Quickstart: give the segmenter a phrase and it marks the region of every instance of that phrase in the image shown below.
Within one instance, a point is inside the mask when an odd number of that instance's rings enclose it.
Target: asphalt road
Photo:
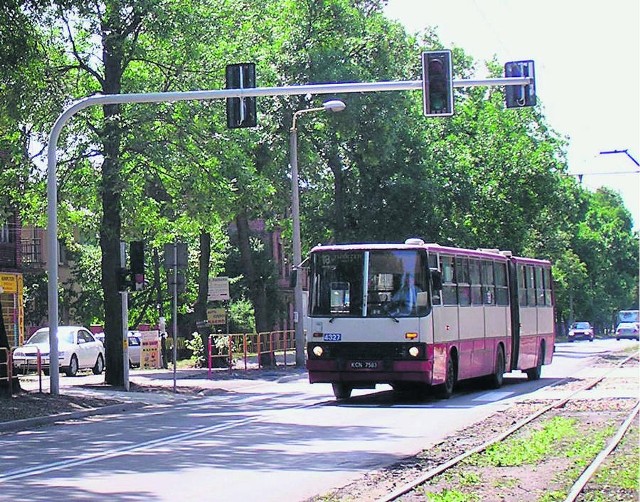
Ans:
[[[213,395],[194,396],[172,395],[157,398],[154,405],[116,415],[95,417],[49,425],[29,431],[0,435],[0,499],[38,501],[97,500],[105,496],[111,501],[213,500],[218,501],[299,501],[347,483],[367,471],[393,462],[436,443],[443,437],[509,406],[515,400],[558,397],[549,386],[562,378],[590,371],[589,362],[592,356],[638,344],[632,341],[598,340],[592,343],[558,344],[553,365],[543,367],[542,380],[529,383],[521,372],[508,375],[502,389],[489,391],[479,386],[465,385],[451,400],[400,401],[387,389],[380,387],[375,391],[355,390],[353,398],[343,403],[334,401],[329,384],[309,385],[304,374],[295,374],[277,381],[245,381],[219,388]]]

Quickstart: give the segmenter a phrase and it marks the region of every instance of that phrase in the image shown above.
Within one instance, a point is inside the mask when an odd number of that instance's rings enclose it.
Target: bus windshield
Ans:
[[[617,324],[624,323],[639,323],[639,313],[640,311],[636,310],[628,310],[626,311],[620,311],[618,314]]]
[[[422,316],[428,314],[429,306],[426,254],[419,250],[329,250],[314,253],[311,262],[310,316],[351,317],[403,317]]]

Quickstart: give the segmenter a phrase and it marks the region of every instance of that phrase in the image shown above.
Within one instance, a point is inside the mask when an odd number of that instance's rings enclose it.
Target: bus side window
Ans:
[[[519,305],[522,306],[527,306],[527,300],[526,277],[526,269],[524,265],[518,265],[518,271],[517,275]]]
[[[476,259],[470,259],[470,270],[471,292],[471,305],[482,305],[483,301],[482,297],[482,293],[481,266],[481,262]]]
[[[543,269],[539,266],[535,266],[535,285],[536,291],[537,305],[544,305],[545,303],[544,283],[543,278]]]
[[[455,259],[456,265],[458,292],[458,303],[462,306],[467,306],[471,304],[471,298],[469,272],[469,260],[465,257],[458,257]]]
[[[508,289],[506,267],[506,263],[502,263],[496,262],[494,265],[495,274],[496,292],[496,303],[499,305],[509,305],[509,294]]]
[[[526,265],[526,278],[527,284],[526,282],[527,294],[527,302],[528,306],[536,306],[535,276],[534,267],[531,265]]]
[[[431,281],[432,289],[432,305],[440,305],[441,301],[441,292],[443,287],[442,280],[442,274],[439,270],[435,268],[431,268],[429,272],[430,272]]]
[[[453,257],[445,256],[441,256],[442,274],[443,286],[442,291],[443,303],[446,305],[457,305],[458,301],[457,300],[456,283],[454,263]]]
[[[545,267],[544,272],[544,289],[545,305],[550,306],[552,305],[551,294],[552,287],[551,282],[551,270]]]
[[[495,305],[495,287],[494,278],[493,261],[482,261],[482,270],[483,294],[484,304]]]

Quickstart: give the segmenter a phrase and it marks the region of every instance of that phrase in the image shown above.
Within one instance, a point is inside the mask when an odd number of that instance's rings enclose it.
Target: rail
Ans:
[[[455,466],[474,454],[482,452],[492,445],[502,441],[539,417],[552,410],[561,408],[581,393],[594,387],[615,370],[637,356],[635,354],[628,357],[604,374],[588,381],[565,397],[557,400],[519,421],[507,430],[489,439],[476,447],[466,451],[427,471],[398,487],[390,493],[377,499],[376,502],[393,502],[429,480]],[[571,492],[565,502],[573,502],[576,496],[594,472],[591,468],[587,474],[576,482]],[[636,403],[635,407],[619,431],[613,444],[615,446],[628,427],[628,423],[638,414],[638,409],[640,405]],[[596,468],[601,460],[599,455],[594,462]],[[610,451],[601,455],[606,456]]]
[[[229,371],[236,369],[242,369],[246,371],[252,368],[261,368],[265,366],[282,366],[286,367],[295,362],[295,330],[281,330],[268,332],[254,333],[224,334],[213,334],[209,336],[207,349],[208,375],[210,379],[214,367],[227,367]],[[292,355],[291,362],[287,358]]]

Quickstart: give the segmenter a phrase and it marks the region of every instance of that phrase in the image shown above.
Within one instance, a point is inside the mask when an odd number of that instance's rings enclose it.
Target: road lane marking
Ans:
[[[230,423],[211,426],[148,441],[134,445],[122,447],[110,452],[86,454],[77,458],[55,462],[44,466],[37,466],[11,471],[6,474],[0,475],[0,484],[11,481],[27,477],[64,469],[69,467],[88,464],[124,455],[133,452],[197,437],[208,434],[222,431],[259,421],[264,417],[250,417]]]

